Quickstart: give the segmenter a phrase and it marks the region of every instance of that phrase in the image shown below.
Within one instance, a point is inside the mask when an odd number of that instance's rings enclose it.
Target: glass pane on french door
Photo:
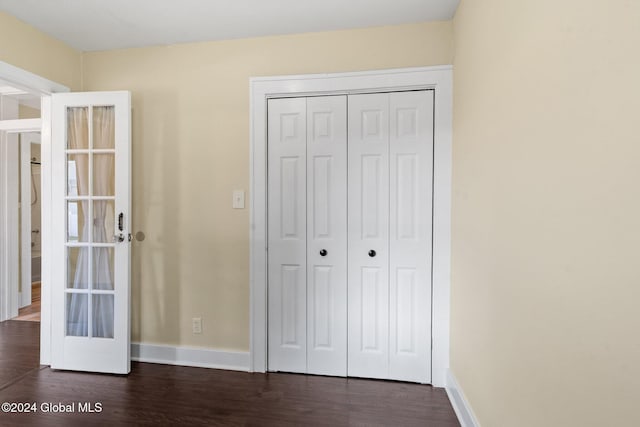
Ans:
[[[115,127],[114,105],[100,106],[68,107],[66,111],[67,125],[66,157],[67,161],[66,230],[67,285],[65,289],[66,336],[87,337],[112,339],[114,335],[114,256],[116,223],[115,212],[115,147],[114,143]]]

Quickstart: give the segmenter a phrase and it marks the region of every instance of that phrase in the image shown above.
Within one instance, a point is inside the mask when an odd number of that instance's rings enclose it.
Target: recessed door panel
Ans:
[[[312,234],[314,239],[328,239],[332,237],[331,223],[332,203],[331,195],[333,184],[332,178],[334,178],[332,169],[334,157],[329,155],[318,155],[313,157],[312,167],[313,175],[312,179],[313,187],[312,192],[309,196],[313,199],[311,208],[313,219],[313,230]]]
[[[381,182],[382,167],[381,160],[382,156],[378,154],[363,154],[361,157],[361,175],[360,179],[361,187],[359,193],[361,197],[360,210],[359,215],[361,219],[362,240],[378,240],[383,232],[382,227],[388,225],[381,222],[383,208],[381,204],[385,199],[383,192],[387,192],[386,183]]]
[[[386,309],[381,306],[381,302],[385,300],[384,296],[384,292],[386,288],[383,277],[380,277],[380,269],[375,267],[365,267],[361,269],[360,286],[360,293],[362,296],[361,312],[361,317],[360,321],[361,325],[360,332],[361,351],[379,353],[385,350],[381,345],[386,340],[381,336],[383,319],[381,319],[380,312]]]
[[[397,217],[395,222],[397,238],[401,240],[411,240],[417,238],[416,232],[418,217],[418,198],[420,197],[417,190],[419,186],[417,174],[417,156],[414,154],[398,154],[395,159],[396,163],[395,167],[396,175],[396,195]]]
[[[269,194],[268,207],[268,244],[269,248],[268,267],[268,280],[269,338],[268,342],[269,370],[306,373],[306,316],[306,277],[307,273],[306,250],[306,104],[304,99],[275,99],[268,102],[268,190]]]
[[[306,224],[299,221],[303,219],[298,211],[300,205],[302,204],[300,198],[305,196],[304,188],[299,188],[300,184],[300,179],[299,172],[305,170],[304,165],[300,164],[304,162],[304,158],[299,156],[284,156],[280,158],[280,202],[281,200],[279,213],[281,236],[282,239],[305,239],[300,234],[300,228],[306,230]]]
[[[391,300],[395,303],[395,307],[391,310],[395,316],[395,328],[391,331],[395,338],[395,347],[398,354],[415,354],[416,345],[415,321],[414,323],[416,307],[415,305],[416,281],[416,271],[412,268],[398,268],[396,271],[396,278],[395,295]]]
[[[301,265],[281,265],[282,288],[281,295],[281,306],[282,318],[280,326],[281,328],[281,346],[301,350],[301,345],[299,325],[304,323],[298,317],[300,302],[298,295],[301,288],[304,288],[304,282],[305,278],[301,275]]]
[[[384,94],[349,95],[348,150],[349,176],[348,183],[348,239],[349,255],[348,288],[348,376],[386,378],[388,374],[389,304],[388,289],[389,229],[389,94]]]
[[[310,286],[313,292],[313,303],[311,316],[314,329],[312,330],[313,344],[311,350],[318,350],[323,349],[328,350],[332,350],[332,297],[333,292],[332,287],[332,267],[328,266],[315,266],[313,273],[313,277]]]
[[[308,306],[307,329],[308,333],[307,372],[315,374],[345,376],[347,363],[347,212],[347,163],[346,96],[307,97],[307,120],[308,124],[307,139],[307,224]]]
[[[389,284],[390,306],[390,334],[389,379],[427,383],[431,382],[431,263],[432,229],[433,101],[433,91],[390,93],[390,203],[389,207],[391,228],[389,239],[390,271]]]

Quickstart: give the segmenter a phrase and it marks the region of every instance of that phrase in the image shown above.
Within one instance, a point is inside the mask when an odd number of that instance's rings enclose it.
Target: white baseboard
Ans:
[[[220,369],[240,371],[249,371],[250,365],[249,352],[239,352],[221,351],[212,349],[193,347],[184,347],[138,343],[131,343],[131,360],[141,362],[165,364]]]
[[[454,410],[462,427],[481,427],[467,400],[463,392],[451,370],[448,370],[447,375],[446,391],[448,395]]]

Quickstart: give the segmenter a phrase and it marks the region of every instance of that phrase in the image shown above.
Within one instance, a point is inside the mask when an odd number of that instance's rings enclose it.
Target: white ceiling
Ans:
[[[82,51],[90,51],[213,40],[228,39],[356,28],[451,19],[460,0],[45,0],[0,0],[0,10],[5,12]]]

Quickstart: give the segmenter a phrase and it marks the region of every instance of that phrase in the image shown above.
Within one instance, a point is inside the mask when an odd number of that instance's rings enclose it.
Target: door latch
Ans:
[[[114,237],[114,242],[124,242],[127,237],[122,233],[124,229],[124,212],[123,214],[122,212],[118,214],[118,230],[120,233],[115,234]],[[129,241],[131,241],[131,236],[129,233],[128,239],[129,237]]]

